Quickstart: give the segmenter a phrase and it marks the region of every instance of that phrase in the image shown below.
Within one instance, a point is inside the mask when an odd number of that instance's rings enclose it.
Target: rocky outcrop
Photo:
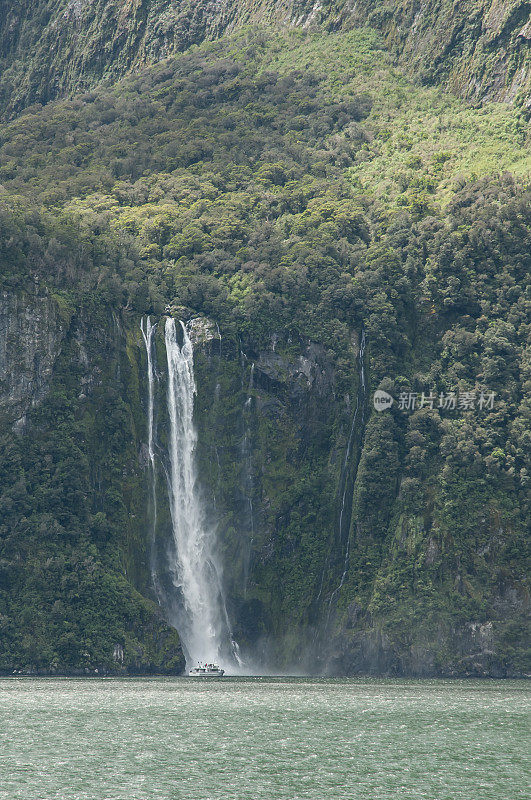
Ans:
[[[323,347],[309,341],[302,345],[302,352],[294,358],[289,359],[273,350],[262,351],[255,363],[254,377],[255,385],[268,391],[277,389],[286,393],[293,398],[300,398],[306,393],[310,392],[317,397],[321,397],[332,394],[333,384],[334,379],[332,366]]]
[[[33,293],[13,293],[5,291],[0,294],[0,414],[10,423],[22,428],[28,411],[44,398],[49,388],[55,362],[59,354],[62,342],[68,328],[68,318],[60,313],[60,306],[48,293],[40,294],[36,285]]]
[[[204,317],[193,317],[187,324],[188,333],[193,346],[206,346],[214,342],[221,342],[221,337],[218,326],[212,321]]]

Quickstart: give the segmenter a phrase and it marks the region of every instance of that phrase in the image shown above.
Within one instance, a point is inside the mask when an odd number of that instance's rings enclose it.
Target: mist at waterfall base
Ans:
[[[151,480],[152,526],[152,577],[154,589],[169,621],[178,631],[188,667],[196,666],[198,662],[216,663],[232,674],[251,674],[255,671],[241,661],[238,646],[233,637],[224,595],[222,568],[218,553],[216,527],[208,523],[198,483],[195,457],[197,434],[193,420],[194,400],[196,392],[193,362],[193,347],[184,324],[179,323],[183,343],[179,345],[178,332],[174,318],[166,318],[164,329],[167,364],[167,409],[169,424],[168,446],[163,461],[171,519],[172,537],[166,549],[167,571],[171,577],[171,587],[162,585],[154,556],[154,543],[157,523],[156,452],[154,417],[154,383],[156,378],[153,361],[153,336],[155,328],[148,317],[140,323],[147,355],[148,385],[148,450]]]

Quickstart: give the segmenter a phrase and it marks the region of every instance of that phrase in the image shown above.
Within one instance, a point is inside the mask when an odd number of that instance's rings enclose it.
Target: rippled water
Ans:
[[[5,800],[294,800],[305,797],[314,800],[396,800],[401,798],[431,800],[518,800],[528,798],[529,690],[525,682],[271,679],[230,679],[196,682],[192,679],[12,679],[0,680],[0,799]]]

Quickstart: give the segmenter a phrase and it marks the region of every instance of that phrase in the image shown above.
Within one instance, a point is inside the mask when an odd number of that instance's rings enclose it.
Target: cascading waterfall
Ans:
[[[232,637],[222,589],[221,571],[215,550],[215,530],[207,524],[197,485],[195,454],[197,435],[193,422],[194,395],[196,391],[193,366],[193,348],[185,327],[181,321],[183,344],[179,347],[175,321],[168,317],[165,326],[165,338],[168,368],[168,408],[170,424],[169,448],[170,468],[168,475],[168,486],[173,535],[173,544],[170,555],[170,569],[174,586],[180,596],[178,618],[175,622],[182,642],[188,664],[195,666],[197,661],[211,661],[232,670],[239,661],[238,648]]]
[[[148,391],[148,448],[150,463],[153,469],[155,464],[153,440],[154,404],[154,373],[152,355],[152,339],[157,326],[151,324],[150,316],[147,317],[144,325],[144,318],[142,318],[140,326],[146,349],[147,359]]]
[[[348,466],[350,459],[358,415],[361,417],[359,429],[363,430],[365,423],[366,397],[366,387],[364,357],[366,340],[364,330],[362,330],[358,355],[359,369],[359,383],[356,401],[356,405],[352,421],[344,459],[340,484],[342,488],[339,524],[339,539],[341,544],[345,539],[345,554],[342,574],[339,584],[330,596],[325,627],[325,632],[329,623],[334,601],[344,584],[348,571],[350,556],[350,530],[351,514],[346,512],[352,507],[346,505],[348,492],[352,493],[354,480],[348,478]],[[321,594],[322,584],[319,594]]]
[[[342,542],[345,537],[344,530],[344,526],[346,519],[349,515],[345,514],[346,508],[347,491],[349,487],[348,474],[348,466],[351,453],[358,415],[361,410],[361,424],[364,424],[366,397],[365,375],[364,364],[365,338],[365,331],[362,330],[358,357],[359,363],[359,387],[356,400],[356,404],[349,435],[342,472],[342,494],[340,515],[339,522],[339,537]],[[349,531],[347,528],[346,537],[348,550]],[[350,526],[350,518],[348,518],[348,529]]]
[[[156,463],[155,462],[154,439],[154,381],[155,377],[153,363],[153,338],[156,328],[156,324],[152,326],[150,316],[147,316],[146,321],[142,318],[140,326],[146,350],[147,360],[148,394],[148,454],[150,467],[151,489],[151,501],[152,505],[151,514],[152,521],[151,544],[152,551],[151,556],[151,567],[153,584],[160,603],[160,588],[158,585],[157,575],[154,566],[154,555],[153,551],[155,540],[157,521]]]
[[[253,493],[253,457],[249,417],[251,411],[255,364],[254,361],[251,365],[246,399],[243,406],[242,415],[243,435],[241,449],[242,473],[242,488],[244,504],[243,515],[248,527],[248,535],[244,543],[243,556],[243,595],[246,599],[249,579],[251,551],[254,540],[255,531],[254,520]],[[243,374],[246,358],[241,351],[242,367],[242,390],[243,388]]]

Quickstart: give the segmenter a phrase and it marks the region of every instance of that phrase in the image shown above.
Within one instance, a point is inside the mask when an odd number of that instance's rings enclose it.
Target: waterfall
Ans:
[[[343,531],[347,493],[348,489],[352,495],[355,478],[355,470],[353,470],[352,480],[348,480],[348,464],[352,447],[358,414],[361,416],[361,431],[365,423],[366,389],[364,359],[365,345],[365,331],[362,330],[358,357],[359,363],[359,385],[357,394],[356,405],[351,426],[343,467],[343,486],[339,526],[340,541],[343,541]],[[345,555],[340,583],[332,593],[329,600],[327,618],[324,630],[328,629],[333,602],[343,586],[348,572],[350,556],[350,529],[352,496],[350,498],[349,512],[346,516],[347,521]]]
[[[348,525],[346,535],[348,551],[350,520],[350,514],[345,515],[347,494],[349,488],[348,469],[358,414],[361,412],[361,424],[364,425],[365,417],[366,394],[364,360],[365,342],[365,331],[362,330],[358,357],[359,365],[359,386],[356,401],[356,405],[352,421],[341,475],[342,491],[341,506],[339,522],[339,536],[341,543],[344,538],[344,522],[347,517]]]
[[[242,477],[242,490],[244,506],[243,511],[243,518],[246,522],[248,529],[248,534],[243,543],[243,597],[247,597],[250,567],[251,553],[255,532],[253,498],[253,455],[249,417],[251,413],[252,401],[252,393],[254,386],[254,374],[255,366],[254,361],[251,366],[246,399],[243,404],[242,417],[243,436],[241,447]],[[242,371],[242,389],[244,388],[243,380],[246,357],[241,351]]]
[[[157,518],[156,467],[155,463],[154,440],[154,371],[152,355],[153,347],[153,336],[157,326],[151,324],[150,316],[147,316],[146,321],[142,318],[140,326],[145,346],[147,358],[148,398],[148,454],[150,467],[151,489],[151,516],[152,520],[151,539],[151,565],[152,579],[157,596],[160,603],[160,593],[154,561],[154,552]]]
[[[349,474],[349,464],[358,420],[360,416],[360,431],[363,431],[365,424],[365,415],[367,402],[364,357],[366,341],[364,328],[362,329],[358,357],[358,374],[359,382],[355,408],[350,428],[340,479],[340,494],[341,498],[338,531],[340,546],[345,540],[345,551],[340,582],[329,598],[327,614],[324,629],[325,633],[329,624],[333,603],[343,586],[347,576],[350,558],[350,529],[352,506],[352,495],[356,474],[356,466],[352,467]],[[317,600],[319,600],[323,589],[325,572],[329,563],[328,559],[321,577],[321,583]]]
[[[170,551],[170,570],[174,587],[179,595],[178,611],[175,623],[180,636],[188,664],[194,666],[197,661],[215,662],[232,669],[239,660],[237,646],[232,637],[222,589],[221,570],[216,551],[215,530],[207,524],[197,484],[195,457],[197,435],[193,421],[194,396],[196,392],[193,363],[193,348],[185,327],[181,321],[183,344],[179,346],[174,319],[166,318],[165,337],[168,367],[169,457],[168,489],[173,533],[173,545]]]
[[[152,341],[156,326],[151,324],[150,316],[147,316],[145,326],[143,317],[141,321],[140,326],[145,345],[147,357],[148,393],[148,449],[150,464],[154,471],[155,463],[153,441],[154,396],[154,373],[152,357]]]

